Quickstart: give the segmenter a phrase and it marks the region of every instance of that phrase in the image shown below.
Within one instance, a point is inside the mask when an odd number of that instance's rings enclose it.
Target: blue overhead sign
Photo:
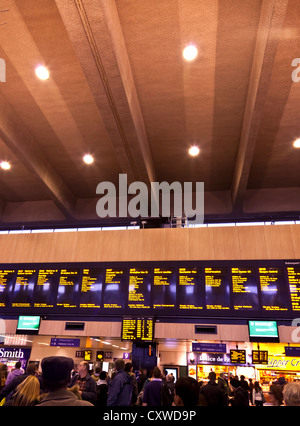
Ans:
[[[215,353],[225,353],[227,352],[226,348],[226,344],[205,343],[201,342],[194,342],[196,343],[192,343],[192,352],[196,352]]]
[[[80,339],[62,338],[51,338],[50,346],[70,347],[80,347]]]

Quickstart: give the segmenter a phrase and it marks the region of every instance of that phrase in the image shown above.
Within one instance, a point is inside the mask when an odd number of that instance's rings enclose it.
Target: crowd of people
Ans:
[[[5,367],[0,365],[0,405],[13,406],[94,406],[103,407],[126,406],[162,406],[166,407],[179,406],[191,407],[202,406],[222,407],[227,406],[262,406],[266,403],[264,394],[259,383],[245,380],[245,376],[226,378],[222,372],[217,380],[215,372],[210,372],[207,383],[198,382],[190,376],[181,377],[175,382],[173,374],[162,373],[158,367],[154,368],[150,378],[146,369],[140,371],[137,379],[133,371],[133,365],[120,359],[115,362],[115,370],[111,379],[105,371],[96,368],[90,375],[88,362],[81,361],[75,372],[72,358],[60,357],[48,357],[43,359],[41,364],[42,374],[39,374],[37,364],[29,363],[25,373],[20,363],[16,363],[15,368],[11,373],[4,375]],[[300,382],[283,383],[273,383],[270,388],[268,405],[281,406],[300,406]]]

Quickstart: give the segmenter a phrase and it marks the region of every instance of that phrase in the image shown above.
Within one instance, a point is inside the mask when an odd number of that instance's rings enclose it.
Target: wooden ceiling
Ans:
[[[9,172],[0,171],[0,227],[63,224],[94,224],[99,222],[96,212],[97,184],[104,181],[117,183],[119,174],[126,173],[129,181],[157,182],[205,182],[205,220],[238,220],[262,217],[297,217],[300,211],[300,150],[293,149],[293,141],[300,136],[300,84],[292,81],[292,61],[300,55],[300,1],[294,0],[0,0],[0,57],[6,62],[6,82],[0,82],[0,161],[7,160],[13,165]],[[199,56],[193,63],[185,62],[182,57],[183,47],[192,42],[198,46]],[[39,63],[48,66],[51,78],[46,81],[37,80],[34,70]],[[202,150],[198,158],[191,158],[187,153],[189,147],[195,144]],[[88,168],[81,159],[85,153],[92,153],[96,162]]]

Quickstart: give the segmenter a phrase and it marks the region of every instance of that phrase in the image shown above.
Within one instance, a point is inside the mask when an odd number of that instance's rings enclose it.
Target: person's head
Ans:
[[[210,382],[215,382],[216,380],[216,373],[214,372],[210,372],[208,378]]]
[[[133,364],[130,362],[125,364],[125,368],[124,368],[126,372],[131,372],[133,369]]]
[[[160,371],[159,367],[154,367],[152,375],[153,375],[153,378],[161,378],[161,369]]]
[[[81,377],[83,378],[84,377],[88,374],[89,370],[89,365],[87,361],[81,361],[78,366],[78,372],[80,376]]]
[[[105,371],[101,371],[99,378],[102,380],[106,380],[107,378],[107,372]]]
[[[63,357],[54,357],[48,357],[43,359],[41,364],[42,370],[43,381],[45,386],[48,391],[53,391],[61,389],[66,388],[70,381],[71,377],[71,372],[74,367],[74,363],[71,358]]]
[[[197,406],[199,402],[200,387],[197,381],[191,377],[187,376],[188,377],[182,377],[178,379],[175,385],[175,391],[174,402],[176,406]]]
[[[99,376],[100,372],[101,372],[101,368],[100,367],[96,367],[94,371],[94,375]]]
[[[17,363],[16,361],[15,368],[16,369],[20,369],[21,367],[21,363],[19,360]]]
[[[29,406],[34,405],[37,401],[40,395],[40,384],[38,379],[34,375],[30,375],[17,387],[17,391],[13,397],[13,401],[12,406]]]
[[[255,390],[260,390],[261,389],[260,385],[258,381],[255,381],[254,386]]]
[[[173,375],[174,374],[168,374],[166,377],[166,381],[170,383],[173,383],[175,379]]]
[[[269,393],[271,402],[274,405],[282,405],[283,401],[283,394],[282,389],[280,386],[276,385],[272,385],[271,384]]]
[[[31,362],[27,365],[26,372],[26,373],[30,375],[34,375],[36,374],[38,370],[38,366],[35,363]]]
[[[117,359],[115,362],[115,367],[117,371],[124,370],[125,366],[125,363],[123,359]]]
[[[287,406],[300,406],[300,383],[298,382],[293,382],[286,384],[283,391],[283,395],[284,403]]]

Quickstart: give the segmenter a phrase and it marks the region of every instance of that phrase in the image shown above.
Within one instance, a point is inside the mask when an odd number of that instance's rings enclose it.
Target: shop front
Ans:
[[[4,347],[0,347],[0,363],[5,364],[7,365],[8,371],[11,371],[15,366],[16,362],[21,362],[21,368],[26,369],[31,352],[31,348],[24,348]]]
[[[194,378],[199,382],[203,381],[204,383],[208,380],[208,376],[211,371],[215,372],[218,377],[221,373],[225,373],[226,377],[238,375],[239,376],[243,375],[247,378],[251,378],[255,380],[256,376],[255,368],[251,364],[251,360],[248,358],[246,364],[233,363],[231,360],[230,354],[224,353],[199,353],[191,352],[187,354],[188,371],[188,375]]]

